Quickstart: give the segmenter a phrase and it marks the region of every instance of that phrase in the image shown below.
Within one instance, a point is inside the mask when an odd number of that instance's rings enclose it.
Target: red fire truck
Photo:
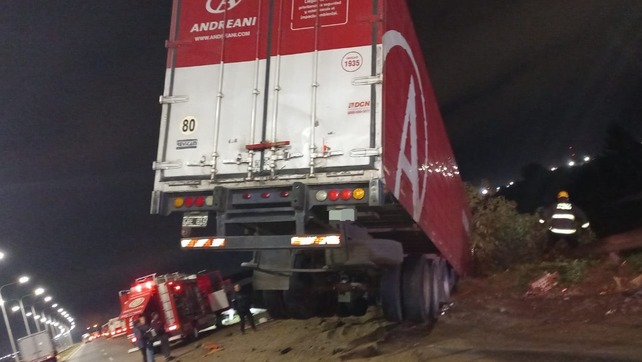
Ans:
[[[108,330],[107,329],[108,334],[107,337],[113,338],[121,336],[126,334],[127,332],[127,326],[126,328],[127,322],[117,317],[109,320],[108,324],[107,322]],[[104,335],[104,330],[103,333]]]
[[[157,312],[165,324],[165,330],[170,336],[170,341],[185,338],[197,338],[200,330],[220,324],[220,313],[229,308],[229,303],[223,287],[224,282],[217,271],[209,274],[188,275],[179,273],[160,275],[153,274],[137,278],[129,290],[120,291],[119,295],[122,311],[118,318],[126,322],[128,338],[134,344],[135,340],[132,328],[134,320],[141,315],[145,316],[149,323],[152,312]]]

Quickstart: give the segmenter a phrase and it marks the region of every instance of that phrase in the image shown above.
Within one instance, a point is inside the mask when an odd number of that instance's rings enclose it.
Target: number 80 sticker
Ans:
[[[196,130],[197,126],[197,121],[195,117],[191,116],[184,117],[180,124],[181,133],[185,135],[187,135],[191,134]]]

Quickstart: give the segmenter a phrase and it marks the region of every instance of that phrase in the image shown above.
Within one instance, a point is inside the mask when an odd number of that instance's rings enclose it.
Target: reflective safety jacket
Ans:
[[[584,228],[588,228],[590,225],[583,211],[578,207],[573,205],[569,202],[558,202],[543,210],[540,220],[540,223],[544,223],[548,222],[550,231],[555,234],[568,235],[576,233],[578,225]]]

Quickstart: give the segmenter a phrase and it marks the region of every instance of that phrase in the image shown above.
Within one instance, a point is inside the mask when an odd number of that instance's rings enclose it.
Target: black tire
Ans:
[[[403,264],[402,277],[402,296],[403,312],[406,320],[418,322],[428,322],[433,319],[436,312],[435,303],[436,300],[438,305],[438,295],[435,295],[435,277],[433,271],[432,264],[422,256],[413,256],[406,257]]]
[[[287,319],[288,317],[287,311],[284,302],[283,291],[279,290],[263,290],[263,301],[267,310],[270,315],[272,319]]]
[[[330,317],[336,315],[338,301],[337,300],[337,294],[334,292],[323,292],[318,294],[317,312],[317,316],[322,317]]]
[[[291,318],[298,319],[308,319],[314,316],[317,310],[317,296],[313,289],[313,279],[311,274],[307,273],[291,273],[289,290],[284,291],[283,298],[286,307],[287,313]],[[305,254],[297,254],[294,258],[293,268],[298,269],[303,269],[310,266],[309,260]]]
[[[351,303],[342,302],[338,302],[337,309],[336,313],[338,317],[348,317],[352,315],[351,310]]]
[[[428,261],[430,274],[425,276],[431,280],[430,286],[431,290],[430,297],[430,309],[429,314],[430,320],[434,321],[438,319],[441,313],[441,302],[442,294],[441,290],[444,278],[441,276],[439,259],[426,260]]]
[[[219,311],[215,313],[216,317],[215,324],[217,330],[219,330],[223,328],[224,326],[222,322],[223,320],[222,312]]]
[[[457,288],[457,285],[459,277],[458,274],[452,266],[448,265],[448,279],[450,286],[451,295],[456,292]]]
[[[380,282],[380,299],[382,311],[385,319],[392,322],[401,322],[403,319],[401,295],[401,267],[395,267],[384,269]]]
[[[439,301],[440,306],[448,303],[450,300],[452,292],[452,287],[450,279],[450,268],[446,260],[439,258],[437,263],[438,265],[438,269]]]
[[[196,322],[192,320],[191,324],[191,328],[188,333],[184,334],[185,338],[188,342],[192,342],[198,339],[199,335],[198,326]]]
[[[366,298],[362,297],[357,297],[359,298],[354,299],[352,303],[351,304],[351,312],[353,316],[364,316],[367,312],[368,306],[368,302]]]

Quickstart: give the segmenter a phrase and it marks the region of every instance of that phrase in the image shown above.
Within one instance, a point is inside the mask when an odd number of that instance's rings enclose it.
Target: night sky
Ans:
[[[5,0],[0,15],[0,91],[3,105],[0,109],[0,149],[4,157],[0,171],[0,247],[8,256],[0,265],[0,283],[6,284],[22,273],[28,273],[34,280],[30,288],[40,284],[75,317],[80,328],[119,314],[117,290],[126,289],[134,278],[154,272],[195,271],[217,268],[233,272],[240,259],[219,254],[185,253],[179,250],[179,218],[149,216],[149,203],[153,182],[152,162],[156,156],[160,107],[157,100],[162,91],[171,6],[170,0]],[[415,0],[410,2],[433,84],[464,180],[477,183],[484,178],[499,186],[518,176],[521,166],[536,161],[548,167],[567,161],[571,144],[579,155],[599,153],[607,124],[617,121],[640,138],[642,131],[642,1],[567,0],[563,1],[479,1]],[[2,291],[5,299],[26,294],[29,289],[9,287]],[[11,319],[18,336],[23,334],[21,319]],[[5,329],[0,327],[0,339],[6,341]]]

